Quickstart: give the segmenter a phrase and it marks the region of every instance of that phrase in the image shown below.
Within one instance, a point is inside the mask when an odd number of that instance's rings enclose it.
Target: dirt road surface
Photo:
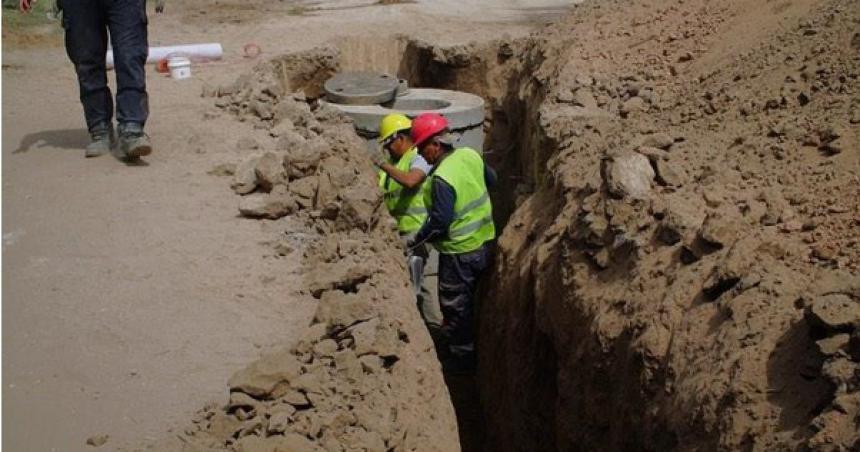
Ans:
[[[3,48],[3,368],[3,445],[10,450],[85,450],[88,436],[109,435],[107,449],[128,448],[163,435],[170,425],[212,400],[223,398],[229,375],[264,351],[292,340],[313,314],[314,302],[293,291],[298,261],[273,257],[271,247],[259,242],[266,223],[236,217],[236,200],[224,179],[207,173],[215,164],[237,161],[236,140],[260,132],[226,117],[202,119],[212,100],[199,97],[203,84],[230,81],[257,62],[241,58],[242,45],[256,41],[267,55],[304,48],[345,36],[405,32],[432,39],[454,41],[523,34],[556,16],[573,2],[545,1],[422,2],[378,7],[370,2],[327,2],[310,5],[292,2],[213,2],[198,0],[169,3],[166,15],[150,18],[150,45],[218,41],[225,46],[225,61],[194,67],[194,79],[180,83],[150,71],[148,77],[152,115],[148,127],[156,150],[144,166],[128,166],[110,156],[84,160],[82,148],[87,142],[74,74],[55,31],[38,46]]]

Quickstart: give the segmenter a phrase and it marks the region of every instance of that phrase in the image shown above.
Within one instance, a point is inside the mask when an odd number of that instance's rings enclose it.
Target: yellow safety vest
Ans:
[[[402,233],[411,233],[420,229],[427,217],[428,210],[425,204],[425,197],[423,193],[429,185],[425,179],[419,187],[410,190],[404,187],[381,169],[379,175],[379,185],[382,190],[385,204],[391,215],[397,220],[398,230]],[[418,155],[417,148],[413,148],[408,151],[396,162],[391,162],[397,169],[408,173],[413,161]]]
[[[454,210],[454,218],[445,237],[433,243],[441,254],[462,254],[477,250],[486,242],[495,238],[495,230],[492,214],[492,207],[484,176],[484,162],[479,153],[473,149],[464,147],[456,149],[439,163],[432,176],[443,180],[453,188],[456,194]],[[427,190],[425,196],[425,205],[431,205],[431,192]]]

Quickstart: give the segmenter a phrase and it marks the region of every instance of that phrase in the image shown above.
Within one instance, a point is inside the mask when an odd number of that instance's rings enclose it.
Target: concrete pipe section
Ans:
[[[457,146],[467,146],[482,152],[484,137],[483,127],[484,115],[484,100],[478,96],[463,92],[436,89],[418,88],[409,88],[406,82],[388,74],[350,72],[337,74],[326,82],[324,88],[326,95],[324,102],[342,111],[352,118],[357,132],[367,140],[368,149],[377,149],[378,126],[381,119],[391,113],[401,113],[413,118],[424,112],[433,112],[441,114],[449,121],[451,130],[461,136]]]

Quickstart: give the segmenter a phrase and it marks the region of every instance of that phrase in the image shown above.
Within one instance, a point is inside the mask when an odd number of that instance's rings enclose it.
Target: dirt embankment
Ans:
[[[261,65],[229,86],[204,89],[204,95],[214,96],[217,105],[269,132],[269,140],[242,140],[250,155],[244,162],[216,167],[215,172],[232,175],[232,188],[240,195],[239,212],[243,215],[271,220],[273,252],[305,261],[304,290],[320,301],[314,320],[299,342],[262,358],[236,373],[229,381],[230,393],[228,404],[204,408],[180,437],[164,447],[183,450],[229,450],[246,451],[297,450],[459,450],[456,421],[431,340],[415,309],[395,225],[383,207],[363,141],[355,134],[350,121],[335,110],[317,106],[311,99],[319,95],[320,84],[340,65],[336,50],[322,49],[280,57]]]
[[[739,1],[690,1],[658,7],[635,1],[596,2],[579,7],[572,17],[527,40],[517,59],[534,62],[506,92],[530,95],[506,97],[520,107],[504,111],[520,126],[510,163],[531,195],[522,196],[499,241],[497,264],[480,313],[480,379],[491,450],[796,450],[843,450],[860,447],[860,264],[860,156],[858,152],[860,49],[860,4],[852,1],[757,2]]]

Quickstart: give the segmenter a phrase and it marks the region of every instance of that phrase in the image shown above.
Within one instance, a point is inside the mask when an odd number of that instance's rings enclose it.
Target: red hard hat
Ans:
[[[448,128],[448,121],[442,115],[435,113],[423,113],[414,119],[412,123],[411,134],[412,141],[415,146],[419,146],[427,140],[437,134]]]

